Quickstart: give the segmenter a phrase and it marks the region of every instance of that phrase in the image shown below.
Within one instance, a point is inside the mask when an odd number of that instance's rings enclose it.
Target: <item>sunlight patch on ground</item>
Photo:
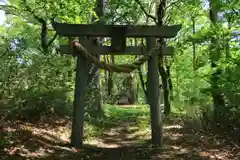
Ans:
[[[53,154],[56,156],[78,152],[77,150],[65,145],[61,146],[55,142],[59,142],[59,139],[66,143],[70,142],[69,138],[71,127],[69,120],[67,120],[67,123],[58,123],[52,122],[34,125],[27,123],[15,124],[9,128],[7,124],[4,130],[15,136],[8,137],[14,142],[5,148],[10,154],[18,153],[22,155],[22,157],[44,157]],[[170,119],[171,125],[164,125],[164,146],[159,153],[152,153],[152,159],[178,159],[180,158],[195,159],[195,157],[199,159],[220,160],[228,160],[233,159],[232,157],[236,156],[237,150],[233,152],[234,147],[232,145],[228,146],[224,145],[223,141],[219,141],[219,145],[217,145],[216,137],[207,135],[202,135],[198,133],[193,134],[187,131],[183,133],[182,119],[178,118],[175,120]],[[143,126],[138,124],[147,119],[147,118],[143,116],[143,120],[134,121],[130,121],[128,116],[124,113],[131,111],[131,115],[136,115],[140,109],[134,109],[133,111],[130,109],[120,108],[122,109],[109,110],[109,113],[118,113],[117,115],[123,116],[122,121],[113,122],[117,124],[111,129],[98,128],[92,124],[86,122],[84,126],[86,137],[83,144],[89,145],[93,145],[94,147],[111,148],[129,147],[136,146],[141,146],[142,142],[151,138],[151,128],[147,121]],[[25,133],[30,134],[24,137],[25,132],[21,132],[24,134],[18,134],[18,132],[25,131],[30,131]],[[97,135],[92,135],[92,133],[97,131],[102,133]],[[150,152],[148,147],[143,151]],[[238,158],[233,160],[239,160]]]
[[[22,146],[12,147],[6,150],[5,148],[5,151],[10,155],[16,155],[16,154],[26,158],[29,157],[34,158],[46,156],[50,154],[54,153],[54,151],[50,149],[39,148],[39,149],[34,152],[32,152],[25,148],[24,145],[20,145]]]
[[[127,135],[126,137],[129,139],[137,138],[140,139],[141,138],[142,139],[148,137],[150,135],[150,131],[144,130],[141,130],[137,131],[133,133]]]
[[[85,140],[85,144],[93,145],[93,146],[105,148],[118,148],[121,146],[119,144],[113,143],[107,143],[102,140],[103,139],[90,138],[92,139]]]
[[[216,152],[206,151],[199,152],[199,156],[212,159],[223,160],[230,159],[228,158],[230,154],[229,152],[222,152],[218,150]]]
[[[177,133],[172,134],[174,133],[170,134],[170,136],[168,138],[171,140],[175,141],[183,137],[185,135]]]
[[[180,129],[184,127],[180,125],[168,125],[163,127],[165,129]]]

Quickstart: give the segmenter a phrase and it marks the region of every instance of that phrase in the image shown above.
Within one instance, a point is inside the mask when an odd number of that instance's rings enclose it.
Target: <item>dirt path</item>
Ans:
[[[2,146],[1,151],[2,159],[82,159],[95,159],[118,160],[122,159],[131,160],[144,159],[182,160],[199,160],[203,159],[216,160],[240,160],[240,148],[223,140],[216,139],[215,137],[201,133],[197,133],[193,132],[189,129],[183,128],[183,126],[175,123],[164,126],[164,147],[161,149],[151,149],[147,142],[150,137],[150,130],[140,130],[135,123],[130,123],[126,121],[121,122],[116,128],[112,128],[106,131],[104,131],[101,137],[97,138],[88,139],[85,143],[84,149],[78,150],[69,147],[65,144],[70,140],[67,138],[69,135],[69,123],[64,121],[56,123],[29,124],[20,122],[17,123],[5,125],[1,133],[1,138],[8,139],[9,143]]]
[[[150,139],[150,130],[141,130],[137,127],[134,127],[134,123],[123,122],[118,128],[113,128],[104,134],[103,138],[94,141],[90,141],[89,144],[98,146],[100,148],[108,148],[109,154],[117,148],[119,148],[119,152],[124,155],[125,159],[127,157],[131,158],[144,157],[148,159],[185,159],[191,159],[196,160],[200,159],[223,160],[240,160],[240,148],[236,146],[227,144],[224,140],[217,139],[213,136],[196,133],[189,129],[183,128],[183,126],[176,124],[168,125],[164,126],[164,148],[156,150],[151,150],[145,142]],[[113,150],[109,149],[113,147]],[[118,152],[113,154],[119,154]]]

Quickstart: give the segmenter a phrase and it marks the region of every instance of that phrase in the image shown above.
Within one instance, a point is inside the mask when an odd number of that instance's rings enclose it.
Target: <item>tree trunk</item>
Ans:
[[[146,84],[145,86],[146,82],[144,82],[143,74],[142,73],[142,68],[143,68],[141,65],[139,69],[138,67],[138,74],[141,86],[144,93],[144,97],[146,104],[147,102],[147,93]],[[141,45],[143,48],[144,44],[144,40],[145,39],[141,38]],[[139,46],[138,45],[136,37],[134,40],[135,44],[135,46]],[[137,54],[136,58],[140,57],[138,55]],[[147,24],[148,22],[148,17],[147,19]],[[142,65],[144,66],[144,64]]]
[[[193,69],[195,72],[196,68],[196,44],[194,40],[192,43],[192,48],[193,46],[192,50],[193,48]],[[195,17],[192,17],[192,31],[194,36],[195,34],[196,31],[195,30]]]
[[[159,56],[159,62],[158,69],[161,76],[163,88],[164,98],[164,113],[167,117],[169,115],[171,111],[170,100],[169,87],[168,80],[169,78],[166,70],[164,66],[163,53],[161,49],[160,53],[161,52]],[[166,0],[162,0],[159,4],[159,5],[157,9],[157,13],[158,23],[157,25],[162,26],[164,25],[163,21],[164,15],[165,17]],[[165,47],[165,42],[163,38],[161,38],[160,37],[159,42],[163,48],[164,45]]]
[[[108,73],[105,69],[104,71],[104,92],[107,91],[108,87]],[[107,63],[107,55],[104,55],[104,62]]]
[[[92,86],[93,87],[96,89],[95,96],[94,108],[99,111],[101,110],[101,98],[100,85],[100,81],[99,76],[100,78],[100,74],[99,70],[97,70],[94,78],[94,82]],[[104,11],[104,0],[97,0],[96,2],[96,6],[95,11],[97,15],[100,19],[101,20],[96,23],[103,23],[103,21],[101,19],[102,15],[103,17]],[[97,38],[93,40],[93,44],[91,45],[101,45],[101,42],[102,38],[96,37]],[[100,60],[100,55],[95,55],[99,60]],[[92,21],[96,20],[95,19],[95,17],[92,17]]]
[[[168,82],[170,94],[170,100],[173,100],[173,86],[171,77],[170,66],[166,66],[166,70],[168,77]]]
[[[194,40],[192,43],[193,60],[192,58],[193,64],[193,74],[194,76],[192,80],[193,80],[193,93],[196,93],[196,87],[198,87],[194,85],[196,85],[195,79],[196,75],[196,72],[195,72],[197,68],[196,65],[196,44]],[[192,33],[194,37],[196,31],[195,30],[195,17],[192,17]],[[195,101],[196,95],[193,94],[193,96],[191,98],[190,104],[193,105],[194,105]]]
[[[211,66],[214,71],[211,76],[211,87],[213,100],[214,106],[214,118],[217,125],[221,117],[221,111],[225,104],[224,101],[220,88],[218,84],[219,77],[221,73],[221,71],[218,67],[218,64],[217,64],[220,59],[220,52],[219,39],[212,36],[211,41],[210,48],[210,52]],[[212,29],[215,30],[217,25],[217,6],[216,1],[212,0],[210,0],[210,10],[209,17],[212,23]]]
[[[145,84],[142,73],[141,68],[138,68],[138,72],[141,85],[142,88],[144,92],[145,98],[146,99],[147,99],[147,92]],[[145,100],[145,101],[146,101],[147,100]]]
[[[169,115],[171,111],[170,104],[170,96],[168,81],[168,77],[167,72],[166,72],[164,67],[162,65],[161,67],[161,62],[160,62],[158,67],[160,75],[161,75],[163,88],[164,106],[164,113],[167,117]]]
[[[135,104],[136,100],[136,87],[133,83],[133,77],[130,73],[124,80],[123,82],[123,86],[127,89],[123,92],[126,92],[128,96],[129,102],[129,104]]]
[[[225,46],[226,54],[226,58],[230,58],[231,56],[230,51],[230,47],[229,43],[231,38],[230,37],[229,35],[225,36],[227,37],[225,41]],[[233,17],[229,17],[228,20],[228,30],[231,30],[231,18]]]
[[[134,77],[136,76],[132,76],[131,83],[130,93],[132,98],[132,104],[136,104],[137,96],[137,86],[135,82],[135,78]]]
[[[94,95],[96,96],[94,96],[95,98],[94,108],[98,111],[102,110],[101,109],[101,99],[100,84],[100,74],[99,70],[95,73],[94,82],[92,86],[93,87],[95,88],[94,92],[95,91]],[[99,55],[95,57],[99,58],[97,59],[100,59],[100,56]]]
[[[109,97],[112,93],[113,87],[113,73],[112,72],[108,72],[108,95]],[[110,56],[111,60],[111,63],[114,64],[115,64],[115,62],[114,55],[112,55]]]

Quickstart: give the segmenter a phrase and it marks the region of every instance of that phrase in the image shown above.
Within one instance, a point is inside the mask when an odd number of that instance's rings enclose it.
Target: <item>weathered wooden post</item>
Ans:
[[[75,90],[73,106],[73,113],[72,126],[71,141],[71,145],[74,147],[79,148],[82,146],[83,142],[83,136],[84,116],[84,110],[85,102],[84,104],[85,92],[85,88],[87,84],[88,76],[88,61],[79,54],[76,54],[77,60],[76,67],[76,71]]]
[[[159,88],[159,84],[158,65],[158,51],[156,51],[157,53],[153,54],[148,61],[147,83],[147,96],[148,102],[150,106],[151,118],[151,127],[152,143],[154,147],[161,147],[162,145],[162,115],[160,107],[160,103]],[[147,49],[150,50],[156,47],[156,38],[149,37],[148,39],[147,37]]]

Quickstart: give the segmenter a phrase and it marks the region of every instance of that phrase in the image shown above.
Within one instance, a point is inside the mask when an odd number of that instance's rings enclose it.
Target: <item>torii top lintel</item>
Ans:
[[[58,35],[63,36],[71,36],[76,37],[85,36],[110,37],[113,35],[120,34],[120,35],[124,34],[125,37],[153,37],[170,38],[175,37],[181,28],[181,25],[166,26],[140,25],[113,25],[93,24],[76,24],[58,23],[54,23],[54,28]]]

